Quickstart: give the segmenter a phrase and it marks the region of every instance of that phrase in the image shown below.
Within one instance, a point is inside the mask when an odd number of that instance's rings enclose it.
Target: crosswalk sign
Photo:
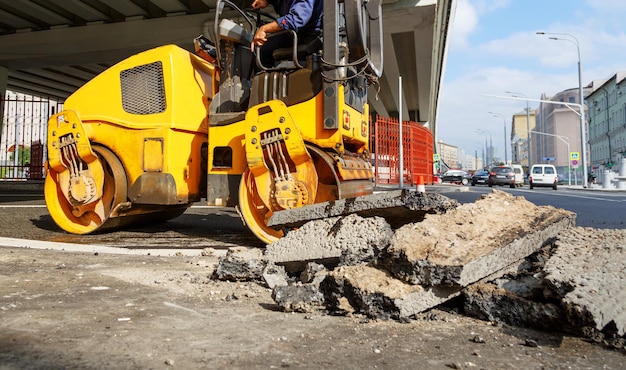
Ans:
[[[570,152],[570,160],[572,161],[576,160],[577,162],[580,158],[580,153],[578,152]]]

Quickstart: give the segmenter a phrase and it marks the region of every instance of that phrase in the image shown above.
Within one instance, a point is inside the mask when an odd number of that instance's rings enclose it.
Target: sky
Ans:
[[[595,80],[606,79],[621,71],[626,71],[626,1],[620,0],[458,0],[452,28],[437,117],[437,139],[480,156],[487,136],[492,138],[497,157],[504,158],[505,122],[507,130],[507,155],[510,160],[510,127],[513,114],[524,112],[527,102],[489,97],[483,95],[507,96],[506,91],[522,94],[531,99],[541,99],[542,92],[550,97],[565,89],[578,88],[578,51],[574,42],[548,39],[552,37],[569,37],[558,35],[537,35],[536,32],[566,33],[574,36],[579,42],[583,87]],[[531,109],[539,107],[537,102],[529,102]],[[483,129],[487,134],[476,133]]]

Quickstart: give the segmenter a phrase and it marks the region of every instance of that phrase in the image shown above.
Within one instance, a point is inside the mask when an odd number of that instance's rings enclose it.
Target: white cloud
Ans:
[[[505,120],[509,131],[512,114],[522,112],[526,105],[524,101],[494,98],[484,95],[507,96],[505,90],[523,94],[532,99],[538,99],[543,92],[550,96],[568,88],[577,86],[577,75],[576,70],[572,70],[570,74],[560,75],[542,74],[499,66],[479,68],[463,77],[445,84],[442,90],[441,102],[438,118],[438,138],[464,149],[473,151],[477,141],[484,143],[484,136],[476,132],[479,128],[489,132],[499,155],[503,156],[504,138],[504,122]],[[492,116],[489,112],[499,113],[506,118]],[[537,107],[537,103],[530,102],[530,108]]]
[[[621,11],[626,11],[626,2],[613,0],[587,0],[587,5],[597,11],[604,13],[609,13],[614,14]]]
[[[492,98],[483,95],[507,95],[504,91],[512,91],[524,94],[530,99],[540,99],[542,93],[550,96],[567,89],[578,87],[577,48],[569,41],[549,40],[550,35],[537,35],[536,31],[568,33],[576,36],[580,44],[583,84],[587,85],[593,80],[605,79],[620,71],[626,71],[626,27],[623,20],[626,12],[626,2],[617,3],[613,0],[589,0],[590,7],[585,7],[582,1],[564,9],[560,4],[568,4],[567,0],[562,0],[557,4],[551,3],[553,9],[559,9],[559,14],[544,13],[536,6],[523,9],[523,14],[518,13],[519,4],[506,0],[458,0],[444,82],[442,86],[437,121],[437,138],[473,153],[475,148],[484,145],[485,136],[475,132],[480,128],[490,133],[499,155],[503,157],[504,134],[502,117],[494,117],[487,112],[495,112],[504,115],[509,131],[513,114],[522,112],[526,105],[525,101]],[[486,22],[487,17],[502,16],[502,14],[517,17],[508,22],[499,18],[497,22]],[[530,108],[536,108],[538,103],[530,102]]]
[[[478,23],[478,17],[476,12],[472,5],[466,0],[458,0],[451,33],[451,47],[456,48],[466,48],[468,45],[468,38],[475,29]]]

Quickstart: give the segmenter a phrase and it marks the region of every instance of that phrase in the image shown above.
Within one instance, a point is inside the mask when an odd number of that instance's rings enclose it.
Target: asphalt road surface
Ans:
[[[271,297],[271,290],[255,282],[227,282],[211,279],[217,260],[216,253],[192,257],[177,254],[166,257],[151,255],[128,255],[101,253],[73,253],[27,248],[8,248],[0,247],[0,369],[136,369],[140,368],[163,369],[256,369],[279,368],[314,369],[334,368],[427,369],[567,369],[624,368],[624,354],[567,334],[545,332],[477,320],[459,314],[454,304],[433,309],[408,323],[367,319],[361,316],[330,316],[322,313],[298,314],[280,312]],[[31,239],[24,244],[46,241],[104,245],[129,248],[192,249],[213,248],[217,253],[236,245],[254,247],[263,245],[245,228],[234,209],[197,206],[171,221],[102,234],[79,236],[67,234],[54,225],[40,197],[0,196],[0,237]],[[565,204],[590,201],[585,207],[597,207],[611,219],[623,205],[623,197],[594,196],[560,190],[556,193],[536,191],[537,202],[561,201]],[[471,201],[489,189],[485,188],[463,193],[449,193],[451,197]],[[606,210],[607,206],[616,206],[615,211]]]
[[[264,245],[249,231],[233,208],[210,207],[197,203],[176,219],[150,225],[142,225],[122,230],[86,235],[73,235],[60,230],[48,213],[43,198],[39,195],[0,195],[0,237],[32,239],[36,240],[83,244],[92,244],[140,249],[161,248],[201,249],[205,248],[224,249],[234,246],[260,247]],[[585,190],[576,190],[561,188],[555,192],[549,188],[541,188],[532,190],[525,188],[512,189],[504,187],[495,187],[497,189],[521,196],[538,205],[550,205],[577,213],[576,225],[584,227],[622,229],[626,227],[626,192],[608,192]],[[467,188],[464,192],[449,191],[458,187],[439,189],[445,195],[462,203],[473,202],[482,195],[493,190],[485,186],[476,186]],[[516,212],[512,209],[512,216]]]
[[[550,188],[536,188],[531,190],[527,187],[512,189],[505,187],[498,187],[477,186],[469,188],[467,192],[448,192],[444,194],[463,203],[472,202],[483,194],[489,193],[494,189],[505,191],[517,196],[523,196],[529,201],[539,206],[550,205],[577,213],[576,225],[583,227],[622,229],[626,228],[626,191],[610,191],[559,188],[556,192]]]

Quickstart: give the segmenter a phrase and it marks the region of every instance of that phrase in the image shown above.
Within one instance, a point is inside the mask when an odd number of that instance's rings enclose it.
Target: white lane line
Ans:
[[[573,194],[569,194],[561,192],[551,191],[550,195],[566,197],[578,198],[582,199],[597,200],[611,202],[624,202],[624,200],[622,199],[613,199],[603,198],[591,196],[585,196]],[[522,192],[540,194],[544,195],[549,193],[541,194],[543,193],[538,193],[533,190],[518,189],[517,191]]]
[[[0,205],[0,208],[46,208],[46,206],[44,205]]]
[[[200,313],[192,309],[178,305],[173,303],[167,302],[163,302],[164,304],[165,305],[169,307],[178,309],[186,311],[194,314],[198,316],[205,316]]]
[[[131,249],[119,247],[112,247],[99,245],[79,244],[43,241],[11,238],[0,237],[0,247],[7,247],[24,248],[76,252],[112,254],[154,256],[200,256],[202,251],[199,249]],[[220,251],[215,251],[216,254]]]

